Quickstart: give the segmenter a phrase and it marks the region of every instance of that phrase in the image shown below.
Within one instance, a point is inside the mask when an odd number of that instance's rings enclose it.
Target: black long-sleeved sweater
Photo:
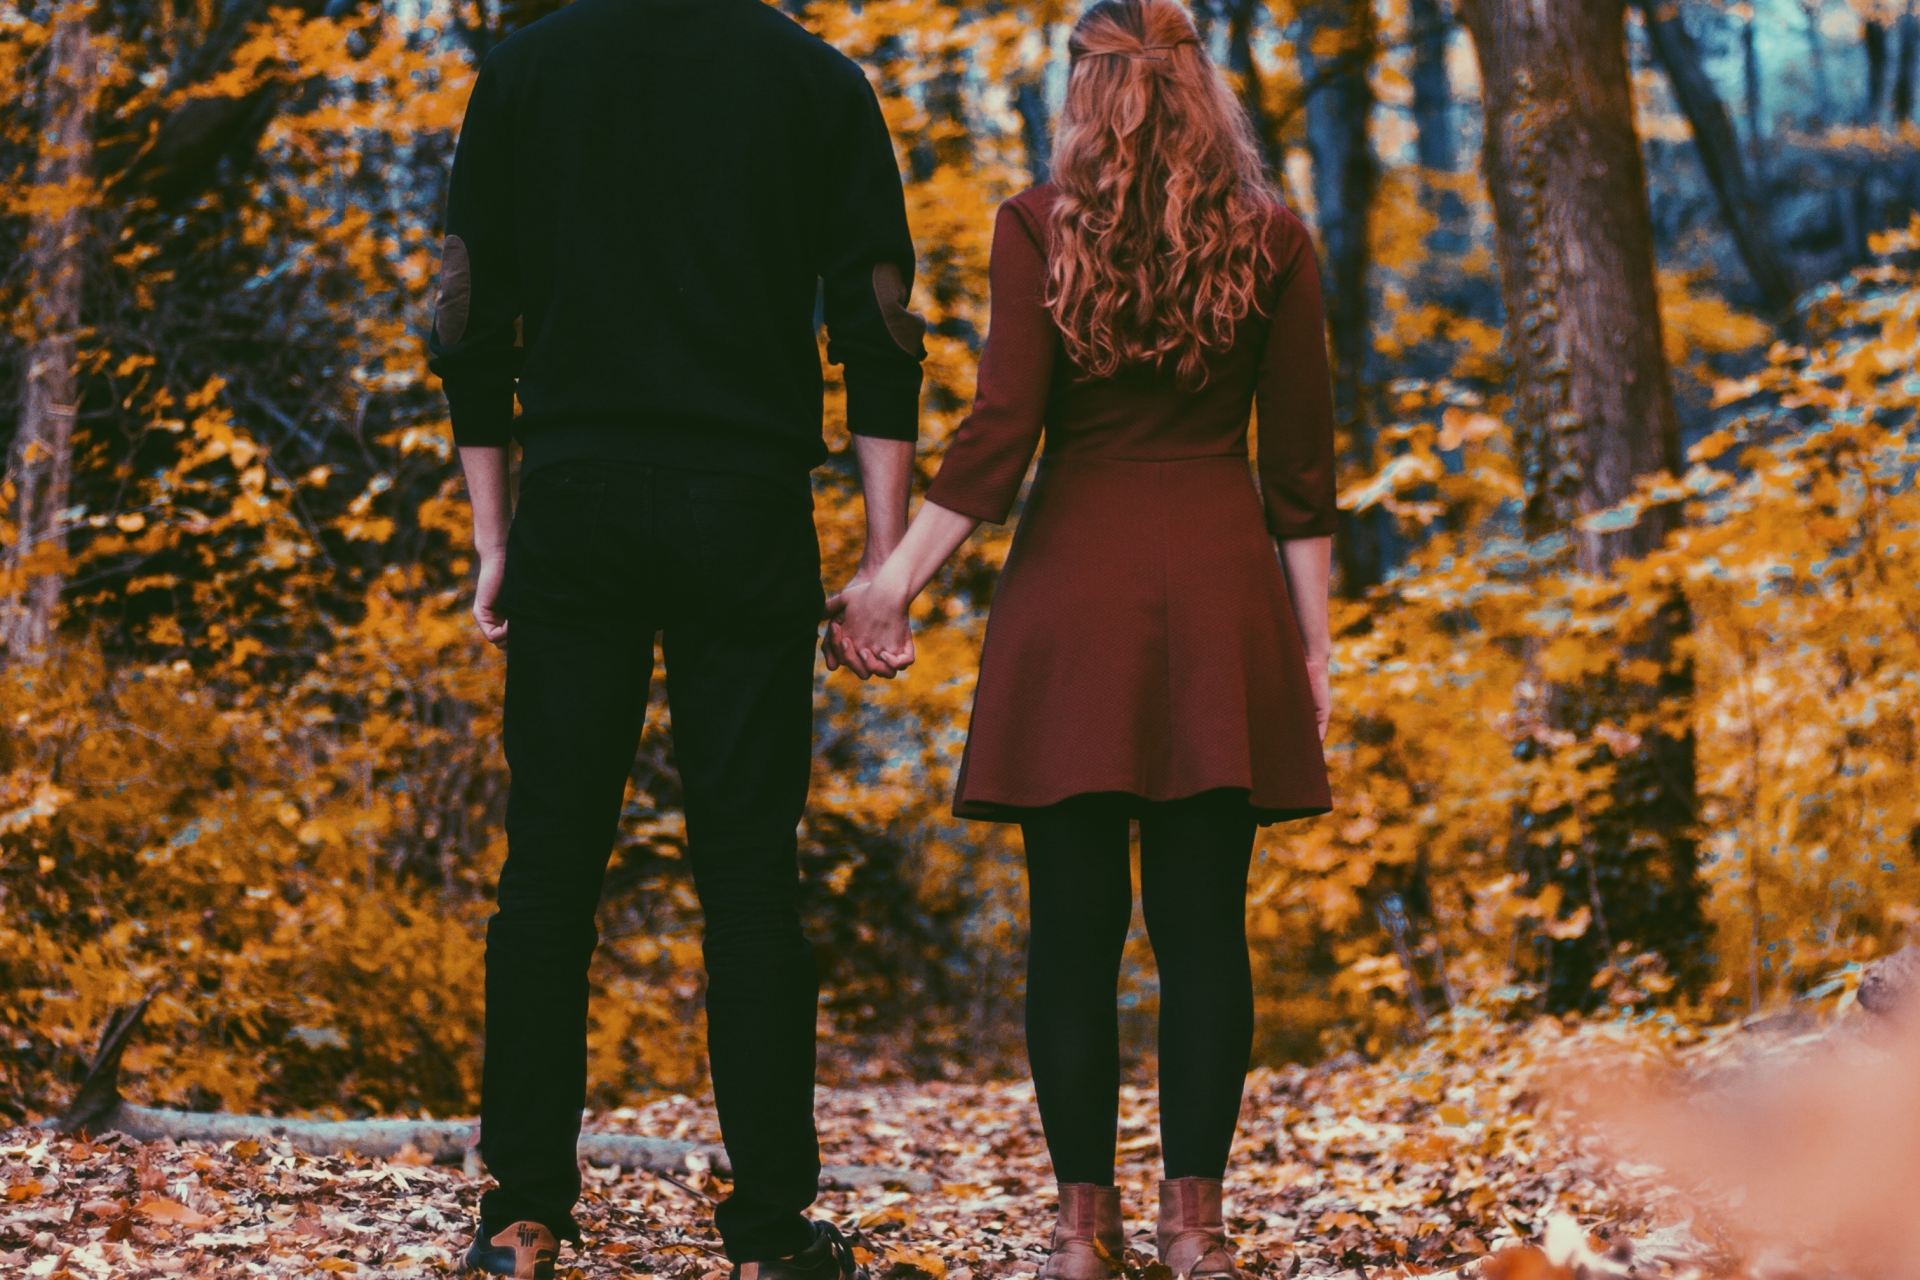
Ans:
[[[428,367],[443,380],[458,445],[503,445],[518,437],[528,468],[562,457],[620,457],[678,465],[772,472],[811,468],[824,458],[817,317],[826,319],[829,361],[843,365],[851,431],[887,439],[916,439],[923,324],[905,307],[915,265],[897,162],[879,104],[860,67],[759,0],[578,0],[496,45],[482,61],[456,148]]]

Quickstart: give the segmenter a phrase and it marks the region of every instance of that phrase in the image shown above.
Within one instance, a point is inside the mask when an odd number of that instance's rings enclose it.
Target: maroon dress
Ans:
[[[1050,183],[1007,200],[997,216],[991,259],[991,317],[973,411],[957,430],[927,497],[943,507],[989,522],[1004,522],[1045,428],[1045,450],[993,598],[954,812],[965,819],[1018,820],[1021,810],[1096,791],[1164,801],[1224,787],[1243,790],[1261,823],[1326,813],[1332,804],[1300,634],[1273,539],[1329,535],[1335,524],[1333,426],[1321,294],[1311,237],[1295,214],[1276,204],[1270,226],[1277,268],[1231,348],[1213,356],[1204,388],[1181,387],[1172,372],[1139,366],[1096,380],[1074,365],[1044,304]],[[1258,403],[1258,491],[1248,457],[1249,418]]]

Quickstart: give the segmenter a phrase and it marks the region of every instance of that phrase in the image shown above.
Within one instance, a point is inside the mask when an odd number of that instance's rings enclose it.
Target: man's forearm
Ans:
[[[912,442],[855,435],[853,439],[866,511],[866,545],[861,568],[863,573],[877,570],[899,542],[906,529],[906,517],[915,446]]]
[[[472,511],[474,547],[484,559],[504,553],[511,513],[508,488],[507,449],[500,446],[462,446],[459,451]]]

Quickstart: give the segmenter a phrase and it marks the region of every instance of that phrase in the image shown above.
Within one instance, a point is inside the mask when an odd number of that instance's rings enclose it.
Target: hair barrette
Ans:
[[[1195,43],[1189,39],[1167,44],[1143,45],[1137,50],[1106,50],[1087,55],[1098,57],[1120,56],[1133,60],[1148,60],[1160,63],[1169,63],[1171,52],[1185,44]]]

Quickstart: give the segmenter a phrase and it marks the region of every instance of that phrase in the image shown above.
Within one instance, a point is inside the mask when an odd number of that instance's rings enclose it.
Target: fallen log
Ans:
[[[465,1121],[390,1119],[327,1121],[153,1108],[124,1102],[103,1119],[106,1127],[142,1141],[169,1139],[219,1142],[279,1139],[314,1155],[354,1153],[364,1157],[392,1158],[411,1148],[437,1163],[458,1164],[465,1160],[477,1126]],[[685,1173],[692,1167],[688,1159],[705,1163],[723,1177],[731,1174],[724,1147],[690,1141],[620,1133],[586,1132],[579,1138],[578,1155],[590,1164],[667,1173]],[[822,1169],[821,1186],[833,1189],[931,1191],[934,1182],[925,1172],[843,1164]]]
[[[99,1046],[74,1101],[62,1115],[41,1122],[40,1127],[66,1133],[116,1131],[142,1141],[199,1141],[282,1140],[310,1154],[353,1154],[390,1159],[412,1148],[436,1163],[465,1164],[475,1171],[476,1124],[466,1121],[383,1119],[332,1121],[153,1108],[127,1102],[118,1091],[118,1070],[124,1050],[158,988],[115,1012],[107,1020]],[[594,1165],[636,1169],[667,1175],[685,1172],[701,1161],[724,1178],[732,1173],[725,1150],[720,1145],[628,1134],[586,1132],[579,1137],[578,1156]],[[922,1193],[933,1190],[933,1178],[919,1171],[842,1164],[822,1168],[820,1186],[843,1190],[894,1189]]]

